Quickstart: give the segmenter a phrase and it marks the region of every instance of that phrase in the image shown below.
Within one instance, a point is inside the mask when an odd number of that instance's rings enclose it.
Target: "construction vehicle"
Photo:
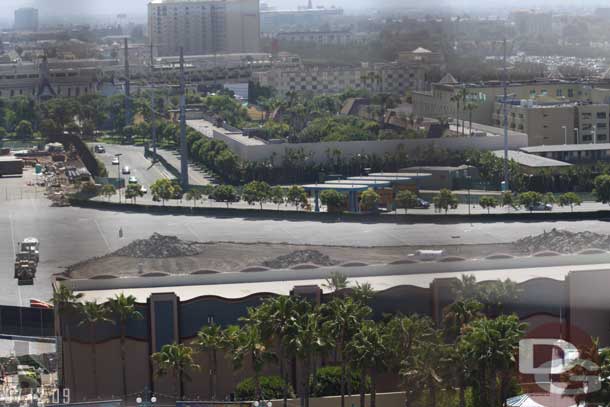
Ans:
[[[39,261],[39,241],[35,238],[27,238],[18,243],[19,250],[16,256],[15,265],[14,278],[18,279],[18,285],[33,285]]]

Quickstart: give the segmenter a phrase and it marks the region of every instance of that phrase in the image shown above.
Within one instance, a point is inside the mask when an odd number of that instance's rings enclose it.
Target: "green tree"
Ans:
[[[320,193],[320,197],[321,203],[327,207],[328,212],[333,213],[339,213],[343,211],[345,207],[345,195],[341,193],[336,190],[325,190]]]
[[[182,400],[183,396],[183,379],[191,380],[190,375],[187,373],[192,370],[196,370],[201,367],[193,360],[193,349],[183,344],[175,344],[164,344],[160,351],[152,354],[151,358],[155,365],[155,372],[157,376],[164,376],[171,372],[174,378],[174,393],[177,400]]]
[[[130,183],[127,187],[125,193],[125,198],[127,199],[131,199],[133,203],[136,203],[138,197],[140,197],[144,196],[144,192],[142,190],[142,186],[136,183]]]
[[[108,307],[115,322],[120,327],[120,354],[121,362],[122,384],[122,393],[123,397],[127,397],[127,384],[126,345],[127,325],[129,321],[143,319],[142,315],[137,309],[135,296],[129,295],[127,296],[122,293],[114,295],[116,296],[108,299]]]
[[[86,325],[89,327],[89,331],[91,350],[91,366],[93,375],[94,389],[94,395],[99,396],[98,385],[97,361],[96,350],[97,339],[96,332],[97,324],[108,323],[114,322],[108,318],[109,314],[107,307],[103,304],[99,304],[95,301],[88,301],[80,305],[80,310],[82,318],[79,325]]]
[[[23,120],[21,120],[15,129],[16,137],[20,139],[24,139],[31,138],[33,133],[33,130],[32,125],[29,121]]]
[[[101,195],[105,197],[108,200],[117,193],[116,188],[111,184],[106,184],[102,186],[101,191]]]
[[[63,366],[65,361],[64,356],[68,354],[70,367],[72,391],[75,391],[76,382],[73,353],[71,349],[70,327],[70,323],[69,319],[73,317],[78,309],[78,302],[83,297],[83,293],[75,293],[68,287],[64,285],[59,285],[54,291],[50,302],[52,303],[60,321],[59,330],[59,334],[62,338],[67,348],[65,353],[62,352],[62,358],[61,362]],[[61,376],[61,386],[65,386],[65,378]]]
[[[456,209],[458,206],[458,199],[456,195],[447,189],[441,189],[438,195],[433,198],[433,202],[435,206],[438,210],[444,210],[446,215],[449,209]]]
[[[593,192],[598,202],[602,202],[605,204],[610,203],[610,175],[602,174],[595,178],[593,183],[594,187]]]
[[[286,202],[294,206],[298,211],[300,207],[304,209],[309,205],[306,193],[302,186],[294,185],[289,187],[286,193]]]
[[[263,181],[252,181],[244,186],[242,192],[242,199],[250,205],[257,203],[260,205],[260,209],[263,210],[263,204],[269,200],[271,196],[271,189],[270,185]]]
[[[401,208],[405,210],[405,215],[409,209],[417,207],[418,200],[417,199],[417,195],[413,192],[409,190],[401,190],[396,196],[395,200],[396,204],[396,209]]]
[[[476,404],[494,407],[500,407],[509,396],[510,380],[513,374],[515,366],[515,357],[519,344],[525,333],[526,324],[521,323],[516,315],[502,315],[494,319],[483,318],[472,321],[463,332],[459,346],[463,348],[464,357],[476,367],[473,393],[480,403]]]
[[[239,197],[234,187],[230,185],[217,185],[209,197],[217,202],[222,202],[226,203],[228,209],[230,204],[239,201]]]
[[[322,285],[322,287],[327,289],[332,292],[336,292],[348,288],[349,284],[348,278],[344,273],[336,272],[332,272]]]
[[[507,191],[502,193],[501,198],[501,203],[502,207],[506,207],[508,211],[511,207],[516,209],[518,206],[518,202],[515,198],[512,192]]]
[[[309,302],[302,302],[303,308],[296,319],[292,323],[292,330],[293,334],[289,338],[289,349],[291,349],[296,357],[302,370],[301,374],[302,380],[301,391],[301,405],[305,407],[309,407],[309,399],[311,392],[312,376],[315,372],[314,365],[316,358],[325,353],[330,347],[332,342],[329,335],[328,330],[324,328],[319,306],[313,309]]]
[[[573,212],[574,205],[575,206],[579,206],[582,204],[582,200],[580,196],[577,194],[573,192],[569,192],[562,194],[559,198],[559,203],[561,207],[569,206],[572,212]]]
[[[289,296],[278,296],[266,300],[259,308],[262,333],[263,337],[273,340],[278,345],[278,356],[280,371],[280,377],[283,383],[283,390],[282,394],[284,406],[287,406],[287,399],[289,394],[288,379],[287,375],[288,347],[294,327],[292,325],[293,321],[297,319],[300,309],[300,304]]]
[[[346,350],[350,355],[350,360],[352,360],[352,365],[359,369],[361,374],[360,383],[360,407],[365,407],[365,390],[366,376],[367,370],[371,380],[371,386],[370,407],[376,407],[376,387],[378,373],[385,369],[388,355],[387,342],[385,338],[384,326],[369,320],[365,320],[360,325],[348,345]]]
[[[412,400],[417,398],[423,386],[421,379],[417,374],[417,356],[420,344],[424,341],[426,341],[433,330],[433,322],[428,318],[424,318],[416,316],[398,316],[391,319],[386,326],[388,349],[392,356],[387,360],[390,371],[399,371],[404,381],[405,395],[405,406],[410,406]]]
[[[197,205],[197,201],[201,200],[203,196],[203,192],[199,189],[193,188],[186,192],[185,197],[185,199],[190,202],[191,200],[196,208]]]
[[[154,201],[162,201],[164,206],[167,200],[172,199],[175,195],[175,187],[173,183],[168,179],[163,178],[156,181],[150,186],[150,190]]]
[[[543,204],[548,204],[552,205],[556,203],[557,201],[553,193],[549,192],[545,194],[544,195],[542,201]]]
[[[273,204],[277,205],[279,211],[281,205],[285,203],[286,201],[286,194],[284,189],[280,186],[276,186],[271,189],[270,196],[270,200]]]
[[[324,326],[334,340],[341,369],[341,407],[345,407],[347,368],[350,361],[350,355],[346,350],[347,345],[352,338],[362,320],[368,317],[372,311],[369,307],[365,306],[349,297],[336,297],[322,306],[321,311],[324,321]]]
[[[543,196],[539,193],[534,191],[528,191],[518,195],[518,201],[520,205],[532,212],[535,207],[541,204],[543,200]]]
[[[218,362],[217,356],[219,351],[223,350],[226,346],[222,330],[222,328],[214,323],[210,323],[212,324],[202,327],[197,334],[196,344],[201,351],[207,352],[208,356],[208,361],[210,368],[210,396],[211,400],[216,400],[217,392]]]
[[[372,189],[369,189],[361,193],[360,198],[360,204],[361,210],[365,212],[369,212],[375,210],[379,204],[380,198],[379,194]]]
[[[498,206],[498,202],[494,197],[485,196],[481,197],[479,201],[479,205],[484,209],[487,209],[489,215],[491,207],[492,208],[496,208]]]
[[[234,368],[239,369],[243,367],[246,360],[252,368],[254,373],[253,377],[255,385],[256,396],[256,400],[262,400],[260,377],[263,369],[266,364],[275,360],[275,354],[270,350],[268,345],[262,335],[261,322],[255,310],[249,308],[247,317],[242,319],[245,323],[231,334],[228,336],[230,345],[230,353]]]

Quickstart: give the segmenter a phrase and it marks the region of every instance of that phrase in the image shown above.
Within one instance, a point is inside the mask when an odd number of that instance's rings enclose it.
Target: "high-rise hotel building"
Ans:
[[[152,0],[148,7],[148,23],[149,37],[152,41],[155,56],[175,56],[179,54],[180,47],[184,47],[185,55],[198,55],[220,53],[246,53],[259,51],[260,27],[259,0]]]

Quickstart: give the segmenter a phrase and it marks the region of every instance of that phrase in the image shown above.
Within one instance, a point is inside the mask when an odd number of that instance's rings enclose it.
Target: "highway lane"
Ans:
[[[112,160],[117,153],[123,154],[120,158],[120,167],[130,166],[130,175],[121,175],[126,181],[129,176],[135,176],[138,180],[140,184],[148,188],[157,180],[163,178],[173,179],[173,177],[170,172],[165,169],[160,163],[153,164],[151,161],[144,157],[143,147],[119,145],[107,144],[101,144],[106,148],[106,153],[95,155],[103,161],[108,171],[110,177],[118,177],[117,172],[119,169],[116,165],[112,165]]]
[[[206,241],[260,242],[329,245],[364,246],[437,245],[450,244],[480,244],[510,242],[528,235],[541,233],[555,228],[576,231],[588,231],[610,234],[610,224],[604,221],[512,222],[447,224],[423,223],[414,225],[385,223],[351,223],[277,220],[267,219],[224,218],[178,215],[160,215],[77,208],[51,208],[46,200],[27,199],[18,201],[0,202],[0,259],[0,304],[15,304],[26,303],[31,298],[48,299],[51,293],[50,278],[53,273],[61,272],[68,265],[113,251],[136,239],[149,237],[154,232],[178,236],[183,239]],[[17,288],[13,275],[14,243],[28,236],[38,237],[41,242],[41,262],[35,286]],[[124,236],[118,235],[121,228]]]

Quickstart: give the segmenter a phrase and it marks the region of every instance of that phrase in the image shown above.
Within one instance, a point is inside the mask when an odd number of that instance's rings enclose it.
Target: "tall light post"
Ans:
[[[567,126],[561,126],[564,131],[564,145],[567,145]]]
[[[157,398],[150,392],[148,388],[145,388],[144,394],[144,398],[140,396],[137,397],[136,400],[138,407],[153,407],[156,402],[157,402]]]
[[[121,176],[121,172],[120,157],[122,156],[121,152],[114,155],[117,159],[117,174],[118,184],[117,186],[119,203],[121,203],[121,183],[122,179]]]
[[[260,400],[262,401],[255,401],[251,403],[252,407],[272,407],[273,405],[274,404],[270,401],[266,401]]]

